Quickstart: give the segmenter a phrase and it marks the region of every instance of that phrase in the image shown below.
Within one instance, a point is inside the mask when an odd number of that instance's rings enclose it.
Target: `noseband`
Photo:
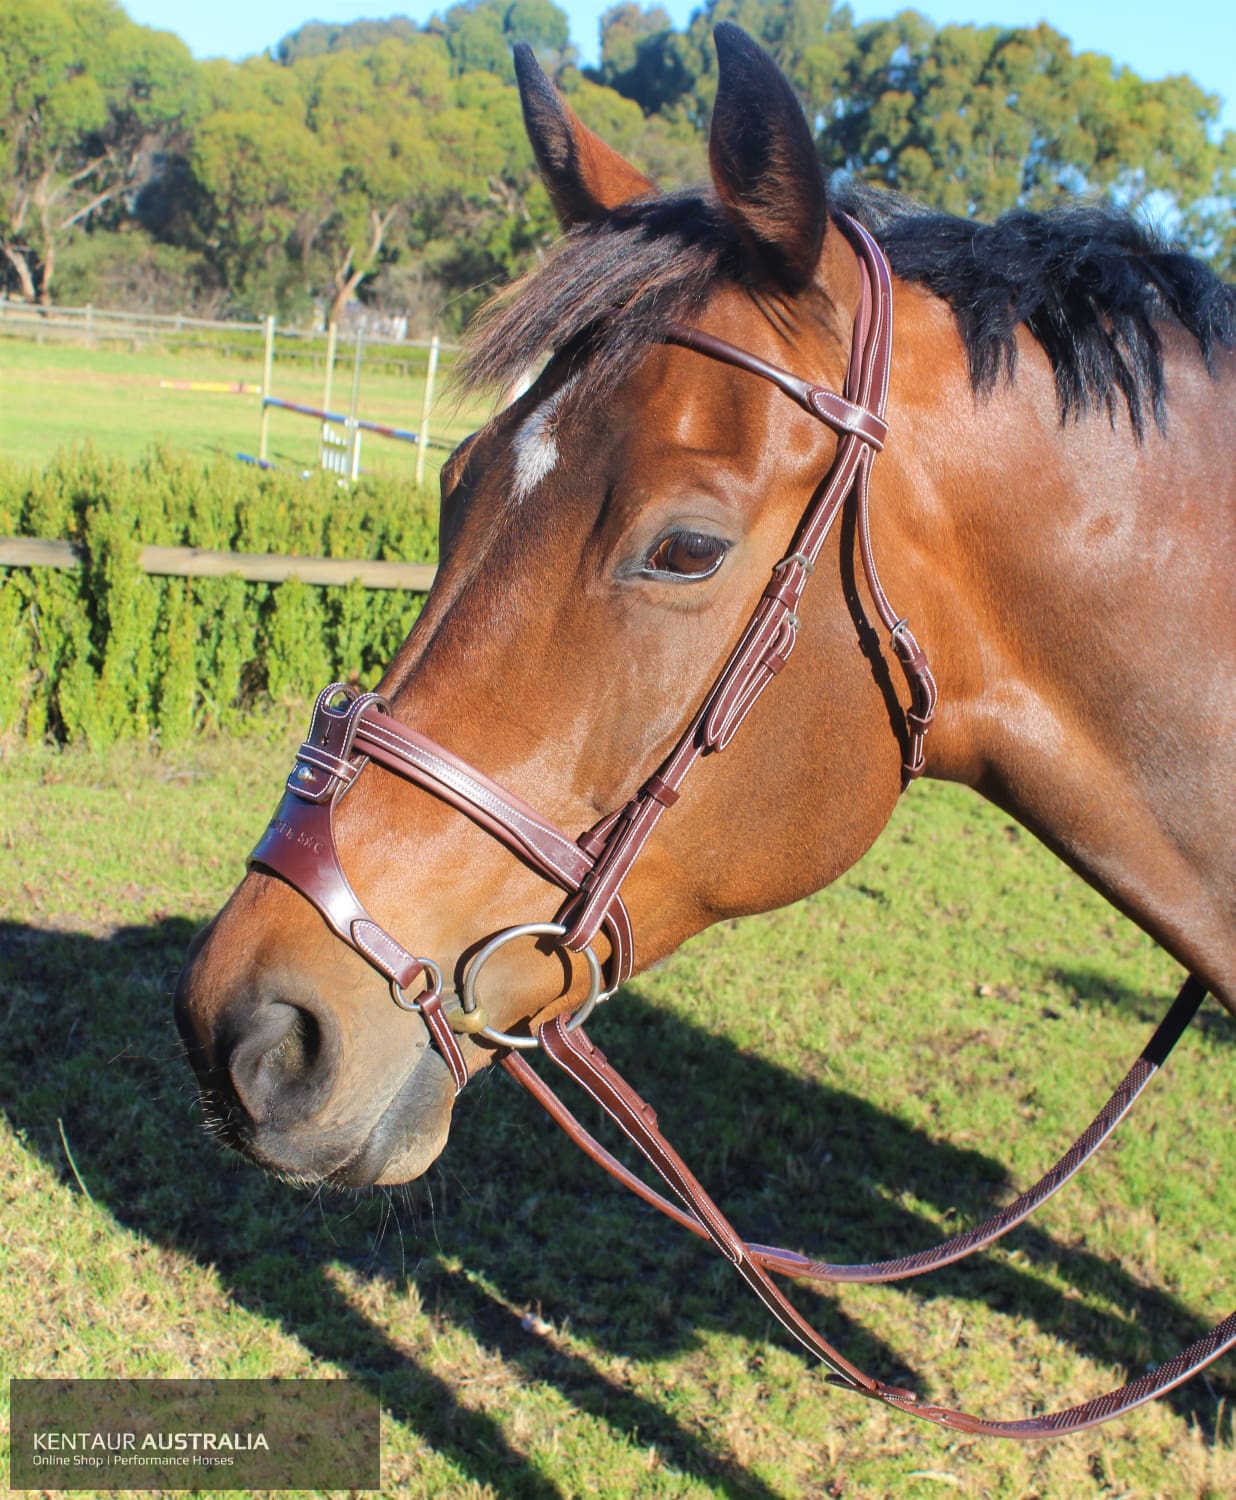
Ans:
[[[1236,1314],[1173,1360],[1116,1392],[1061,1413],[996,1423],[928,1403],[861,1372],[808,1324],[773,1283],[769,1273],[829,1281],[889,1281],[923,1273],[993,1243],[1054,1193],[1106,1139],[1160,1065],[1206,994],[1192,977],[1138,1061],[1089,1128],[1033,1189],[984,1224],[916,1256],[858,1266],[839,1266],[743,1241],[657,1128],[655,1115],[579,1029],[589,1013],[633,973],[635,942],[620,888],[662,815],[677,802],[686,775],[704,755],[724,751],[766,687],[783,668],[796,642],[802,593],[839,512],[852,493],[860,553],[871,597],[910,689],[905,717],[903,785],[920,774],[938,692],[925,656],[881,587],[871,547],[868,496],[870,467],[888,432],[884,418],[891,360],[892,308],[889,266],[875,241],[856,220],[838,221],[857,254],[861,291],[844,391],[838,396],[703,331],[671,323],[664,340],[765,379],[839,434],[836,454],[730,657],[674,748],[631,800],[575,840],[520,799],[434,741],[394,719],[384,698],[336,683],[321,692],[278,810],[250,857],[250,864],[277,874],[315,905],[330,929],[388,979],[396,1005],[419,1013],[460,1091],[469,1077],[458,1035],[471,1034],[502,1048],[501,1063],[589,1155],[637,1194],[685,1227],[712,1240],[791,1335],[829,1368],[831,1382],[950,1428],[995,1436],[1042,1439],[1094,1425],[1168,1390],[1236,1344]],[[343,871],[333,832],[333,810],[371,759],[456,808],[567,896],[553,922],[520,924],[495,935],[471,958],[462,976],[460,1001],[444,1004],[442,972],[431,958],[415,955],[369,915]],[[530,1036],[493,1029],[476,994],[479,970],[502,946],[525,935],[549,940],[583,957],[590,975],[589,994],[570,1019],[557,1018]],[[524,1060],[521,1050],[539,1046],[603,1107],[677,1195],[681,1208],[651,1190],[599,1145]],[[610,946],[607,977],[591,945],[601,932]]]

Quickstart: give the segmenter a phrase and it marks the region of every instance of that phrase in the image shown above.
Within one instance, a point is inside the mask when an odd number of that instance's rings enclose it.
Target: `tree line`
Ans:
[[[196,62],[177,37],[132,23],[116,0],[0,0],[0,273],[7,294],[47,305],[57,298],[253,316],[275,307],[284,317],[337,316],[353,297],[417,324],[458,328],[492,285],[521,270],[556,233],[522,128],[510,52],[515,41],[531,42],[578,114],[665,188],[696,180],[716,80],[711,28],[722,19],[738,22],[773,52],[801,95],[826,169],[854,174],[953,213],[989,218],[1014,206],[1038,208],[1073,193],[1105,194],[1123,205],[1148,205],[1180,239],[1230,277],[1236,268],[1236,132],[1218,130],[1219,101],[1186,76],[1150,81],[1096,53],[1078,53],[1052,27],[936,26],[912,10],[861,25],[835,0],[710,0],[678,31],[662,8],[623,1],[603,14],[599,66],[581,69],[565,13],[551,0],[463,0],[421,26],[405,18],[334,25],[310,21],[265,53],[239,62]]]

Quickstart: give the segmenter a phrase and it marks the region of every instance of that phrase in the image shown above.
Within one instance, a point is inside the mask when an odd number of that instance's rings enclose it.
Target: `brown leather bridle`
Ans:
[[[704,755],[725,749],[762,692],[783,667],[795,643],[801,595],[845,500],[854,495],[857,536],[868,588],[910,689],[902,773],[906,783],[924,770],[924,740],[936,707],[936,684],[908,624],[892,610],[876,571],[867,518],[870,467],[888,432],[884,418],[892,349],[891,280],[884,255],[863,226],[845,217],[838,222],[857,253],[861,290],[844,393],[838,396],[703,331],[671,324],[665,339],[768,380],[840,436],[834,460],[726,664],[672,750],[629,802],[574,840],[529,805],[419,732],[395,720],[384,698],[336,683],[321,692],[279,808],[251,856],[251,864],[273,871],[312,901],[332,930],[388,979],[395,1002],[420,1014],[460,1090],[469,1076],[457,1033],[474,1034],[501,1048],[501,1063],[589,1155],[640,1197],[719,1248],[786,1330],[829,1368],[832,1382],[954,1430],[1024,1439],[1062,1435],[1110,1419],[1174,1387],[1236,1344],[1236,1313],[1176,1357],[1117,1391],[1065,1411],[1013,1421],[990,1421],[930,1403],[862,1373],[811,1327],[773,1282],[770,1273],[829,1282],[883,1282],[919,1275],[988,1246],[1052,1196],[1104,1142],[1164,1060],[1205,997],[1205,985],[1191,976],[1134,1066],[1089,1127],[1033,1188],[984,1223],[927,1251],[861,1266],[815,1262],[794,1252],[748,1243],[738,1234],[657,1128],[655,1114],[582,1033],[582,1020],[634,972],[634,941],[620,887],[663,814],[676,802],[687,774]],[[567,895],[554,923],[525,923],[498,933],[472,957],[462,977],[460,1001],[446,1008],[440,969],[430,958],[416,956],[369,915],[343,872],[333,833],[333,810],[370,759],[409,780],[464,813]],[[476,996],[477,975],[492,954],[509,941],[528,935],[549,938],[586,959],[591,981],[587,997],[570,1019],[559,1017],[530,1036],[492,1029]],[[538,1046],[592,1096],[666,1182],[682,1207],[656,1194],[599,1145],[526,1062],[521,1050]],[[607,976],[591,945],[601,931],[610,945]],[[419,980],[426,986],[411,999],[406,992]]]

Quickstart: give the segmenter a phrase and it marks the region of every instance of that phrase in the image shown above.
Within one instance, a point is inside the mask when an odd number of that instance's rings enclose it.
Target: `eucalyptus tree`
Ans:
[[[313,59],[295,69],[306,104],[306,122],[319,155],[320,190],[315,214],[303,224],[299,239],[306,262],[314,255],[324,262],[329,278],[328,322],[335,322],[363,279],[374,271],[397,223],[424,203],[439,201],[449,181],[449,164],[437,147],[433,122],[449,107],[450,87],[447,51],[439,36],[421,35],[402,40],[390,39],[367,51],[351,50]]]
[[[191,124],[198,110],[198,70],[185,45],[172,35],[132,24],[115,0],[6,0],[0,8],[0,251],[24,299],[50,302],[58,252],[96,220],[132,200],[155,171],[168,141]]]
[[[553,70],[575,59],[575,50],[570,41],[569,22],[565,12],[551,0],[463,0],[447,9],[442,24],[456,73],[487,73],[509,85],[515,83],[511,48],[518,42],[527,42],[535,48],[544,65]]]
[[[674,30],[663,8],[622,1],[602,15],[601,62],[593,77],[652,112],[704,126],[716,87],[710,31],[720,21],[734,21],[761,41],[791,78],[814,125],[822,163],[900,190],[937,209],[989,218],[1016,206],[1035,206],[1070,193],[1107,194],[1123,204],[1146,200],[1217,264],[1230,266],[1236,232],[1232,228],[1236,136],[1218,134],[1219,101],[1186,76],[1147,81],[1103,55],[1075,51],[1068,39],[1050,27],[938,26],[913,9],[855,27],[849,7],[830,0],[707,0],[682,33]]]
[[[664,188],[693,180],[715,89],[712,26],[734,20],[760,39],[790,76],[813,122],[821,163],[907,193],[938,209],[985,217],[1081,191],[1150,205],[1227,275],[1236,270],[1236,134],[1218,132],[1218,102],[1186,77],[1149,81],[1097,54],[1079,53],[1052,27],[938,26],[912,10],[856,27],[849,7],[834,0],[708,0],[679,31],[661,4],[621,0],[602,15],[600,67],[580,72],[565,13],[554,0],[462,0],[420,26],[405,18],[340,25],[310,21],[259,58],[196,65],[176,38],[131,24],[115,0],[0,0],[0,270],[28,299],[50,299],[57,255],[73,236],[135,220],[139,229],[206,260],[238,308],[322,304],[334,319],[350,297],[411,285],[428,317],[431,301],[457,323],[494,282],[519,273],[554,237],[554,222],[522,129],[511,69],[511,43],[529,41],[581,117]]]
[[[1182,208],[1211,192],[1222,152],[1213,137],[1219,102],[1185,76],[1150,82],[1096,53],[1075,53],[1068,40],[1045,23],[1032,28],[949,26],[938,29],[911,11],[859,27],[839,88],[839,102],[820,138],[824,158],[946,211],[988,218],[1015,206],[1038,207],[1069,192],[1108,193],[1126,204],[1154,193],[1173,195]]]
[[[221,274],[235,302],[252,312],[284,288],[297,269],[292,254],[297,235],[312,220],[329,188],[329,166],[307,125],[305,101],[296,79],[268,57],[256,57],[237,65],[221,62],[206,65],[212,105],[194,133],[187,155],[195,187],[196,225],[204,247]]]

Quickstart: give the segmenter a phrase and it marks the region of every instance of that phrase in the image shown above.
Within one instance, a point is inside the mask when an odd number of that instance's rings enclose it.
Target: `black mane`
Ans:
[[[1159,322],[1172,317],[1194,338],[1212,375],[1214,347],[1236,345],[1236,289],[1130,216],[1093,202],[1068,203],[1043,214],[1015,210],[988,225],[930,211],[887,196],[869,187],[850,185],[841,206],[872,228],[898,277],[922,284],[951,305],[967,352],[972,385],[977,392],[991,391],[1003,371],[1011,381],[1016,370],[1016,328],[1023,323],[1048,356],[1054,369],[1062,420],[1104,408],[1114,421],[1118,400],[1123,399],[1136,434],[1142,436],[1147,405],[1161,430],[1166,422]]]
[[[951,305],[966,349],[972,387],[982,394],[1015,375],[1017,326],[1023,323],[1047,354],[1054,370],[1062,421],[1105,409],[1112,422],[1122,401],[1140,439],[1148,410],[1162,430],[1166,421],[1161,336],[1155,324],[1172,318],[1192,336],[1210,372],[1216,347],[1236,345],[1236,289],[1126,215],[1096,204],[1068,204],[1044,214],[1015,211],[988,225],[941,214],[863,184],[844,184],[836,206],[866,224],[884,249],[897,276],[924,286]],[[602,222],[573,229],[539,266],[494,299],[482,313],[470,337],[461,373],[467,385],[508,384],[544,355],[577,351],[583,384],[596,394],[612,386],[672,320],[691,321],[718,284],[747,280],[747,261],[733,226],[712,196],[680,192],[628,205]]]

